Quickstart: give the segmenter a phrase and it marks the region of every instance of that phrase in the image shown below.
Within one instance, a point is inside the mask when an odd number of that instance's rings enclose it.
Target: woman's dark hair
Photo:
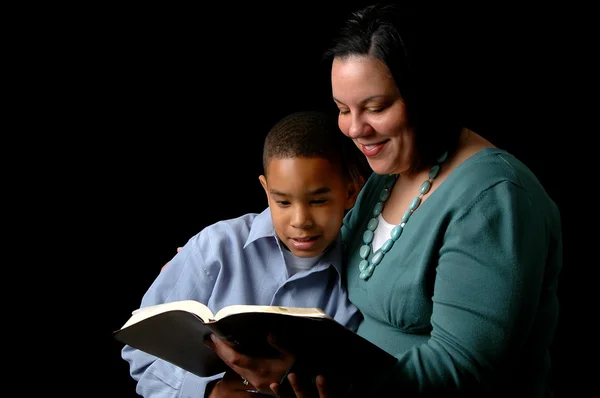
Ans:
[[[452,87],[455,82],[448,69],[452,66],[446,52],[440,49],[428,48],[422,40],[421,47],[417,49],[417,28],[423,26],[417,18],[416,11],[407,8],[402,10],[398,5],[380,3],[367,6],[350,14],[324,55],[324,59],[331,61],[335,58],[343,59],[354,55],[375,57],[383,62],[389,69],[405,104],[409,123],[415,132],[416,157],[411,166],[411,171],[418,171],[431,165],[446,150],[453,152],[456,148],[462,127],[457,93]]]

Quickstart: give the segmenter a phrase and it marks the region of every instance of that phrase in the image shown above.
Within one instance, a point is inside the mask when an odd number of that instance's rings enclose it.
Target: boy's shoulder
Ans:
[[[203,229],[206,231],[230,230],[233,229],[243,231],[250,230],[255,220],[259,217],[261,213],[247,213],[240,216],[234,218],[224,219],[214,222]]]
[[[254,221],[261,213],[247,213],[240,216],[232,218],[219,220],[212,224],[206,228],[215,228],[231,226],[241,226],[245,225],[250,227]]]
[[[268,207],[260,213],[247,213],[237,217],[218,221],[204,228],[199,235],[208,235],[212,240],[219,237],[231,241],[233,240],[246,242],[247,240],[251,240],[253,236],[258,237],[273,234],[273,225]]]

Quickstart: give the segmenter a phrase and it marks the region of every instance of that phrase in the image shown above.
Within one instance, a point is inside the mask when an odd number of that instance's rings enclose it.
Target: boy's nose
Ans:
[[[311,216],[309,211],[302,207],[296,208],[292,222],[292,226],[296,228],[306,228],[310,227],[314,224]]]

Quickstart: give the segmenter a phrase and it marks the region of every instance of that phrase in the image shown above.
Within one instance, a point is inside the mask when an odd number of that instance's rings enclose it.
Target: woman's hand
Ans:
[[[274,395],[272,386],[278,386],[280,382],[285,376],[295,361],[295,356],[275,344],[270,335],[269,339],[269,343],[279,352],[278,356],[271,358],[256,358],[238,353],[231,344],[215,335],[211,335],[211,340],[206,341],[205,344],[212,348],[227,365],[242,378],[246,380],[259,391],[266,394]]]

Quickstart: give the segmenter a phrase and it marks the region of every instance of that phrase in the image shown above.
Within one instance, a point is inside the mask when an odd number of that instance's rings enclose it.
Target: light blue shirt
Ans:
[[[228,305],[242,304],[270,305],[321,308],[339,322],[356,331],[362,316],[349,301],[341,276],[341,245],[340,236],[311,269],[299,271],[290,277],[284,259],[283,248],[276,236],[269,208],[259,214],[247,214],[235,219],[220,221],[207,227],[191,238],[155,280],[143,297],[141,307],[167,302],[190,299],[202,302],[215,312]],[[206,377],[199,377],[160,359],[126,345],[122,350],[122,356],[129,364],[131,377],[137,381],[136,393],[145,397],[204,397],[206,386],[210,381],[221,378],[223,374]]]

